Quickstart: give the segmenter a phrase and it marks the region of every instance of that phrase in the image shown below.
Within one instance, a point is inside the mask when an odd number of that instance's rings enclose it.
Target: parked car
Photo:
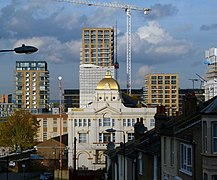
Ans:
[[[54,178],[53,174],[50,172],[45,172],[41,174],[39,178],[39,180],[53,180]]]

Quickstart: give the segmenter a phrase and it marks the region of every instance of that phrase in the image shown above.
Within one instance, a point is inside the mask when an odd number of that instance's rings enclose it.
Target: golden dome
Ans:
[[[96,89],[99,90],[111,89],[112,90],[119,90],[119,85],[117,81],[112,78],[110,71],[107,71],[107,73],[105,77],[105,78],[102,79],[98,84]]]

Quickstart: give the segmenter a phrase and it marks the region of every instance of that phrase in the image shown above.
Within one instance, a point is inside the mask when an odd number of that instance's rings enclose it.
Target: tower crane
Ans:
[[[84,0],[54,0],[56,1],[72,3],[77,4],[81,4],[91,6],[95,6],[106,7],[123,9],[125,10],[127,19],[127,56],[126,54],[127,60],[126,59],[127,65],[126,63],[127,70],[127,91],[131,96],[131,51],[132,47],[131,42],[131,10],[142,11],[146,16],[152,10],[148,8],[143,8],[127,4],[114,3],[106,2],[99,2]]]
[[[202,88],[202,84],[203,86],[205,82],[207,82],[205,79],[198,74],[196,72],[197,77],[198,76],[201,83],[200,86],[200,90]]]

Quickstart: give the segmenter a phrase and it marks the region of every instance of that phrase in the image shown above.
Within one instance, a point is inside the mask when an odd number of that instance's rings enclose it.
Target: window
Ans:
[[[112,127],[116,126],[115,125],[115,119],[112,119]]]
[[[110,118],[108,118],[104,117],[103,122],[103,126],[110,126]]]
[[[213,123],[212,124],[212,151],[213,153],[217,153],[217,122]]]
[[[208,180],[208,176],[205,172],[204,174],[204,178],[202,179],[207,180]]]
[[[57,120],[55,119],[53,119],[53,127],[57,127]]]
[[[212,175],[212,180],[217,180],[217,175]]]
[[[126,119],[123,119],[123,126],[126,126]]]
[[[99,142],[104,143],[112,142],[111,141],[111,139],[114,143],[115,141],[115,133],[99,133]]]
[[[47,140],[47,132],[43,132],[43,140]]]
[[[207,152],[207,122],[203,122],[203,138],[204,136],[203,143],[203,147],[204,145],[203,150],[205,152]]]
[[[83,126],[82,125],[82,119],[79,119],[79,127]]]
[[[180,164],[181,168],[180,166],[181,171],[189,175],[192,175],[192,146],[190,145],[181,143],[180,148]]]
[[[128,138],[128,141],[133,140],[134,134],[135,133],[129,133],[127,134]]]
[[[79,125],[77,123],[77,119],[74,119],[74,126],[75,126]]]
[[[132,119],[132,126],[136,125],[135,124],[135,119]]]
[[[176,84],[176,80],[172,80],[171,83],[172,84]]]
[[[151,127],[155,126],[155,119],[150,119],[150,125]]]
[[[91,119],[88,119],[88,126],[91,126]]]
[[[47,127],[47,120],[43,120],[43,127]]]
[[[102,126],[102,119],[98,119],[99,121],[99,126]]]
[[[143,175],[143,163],[142,152],[139,152],[138,161],[139,159],[139,175]]]
[[[166,150],[167,152],[166,140],[167,140],[165,136],[163,139],[164,150],[162,151],[164,151],[163,162],[165,165],[166,163],[166,156],[167,158],[166,154],[167,153]]]
[[[127,126],[131,126],[131,119],[127,119]]]
[[[162,80],[158,80],[158,84],[163,84],[163,81]]]
[[[110,133],[103,133],[103,143],[107,143],[111,141],[111,137]]]
[[[83,119],[83,126],[87,126],[87,120],[85,119]]]
[[[170,142],[170,165],[173,166],[174,164],[174,141],[171,137]]]
[[[79,143],[86,143],[87,141],[87,134],[85,133],[79,133]]]
[[[67,120],[63,120],[63,127],[67,127]]]

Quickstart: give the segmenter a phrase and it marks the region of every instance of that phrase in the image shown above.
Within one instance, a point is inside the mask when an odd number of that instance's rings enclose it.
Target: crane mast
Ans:
[[[152,10],[148,8],[142,8],[135,6],[127,4],[114,3],[100,2],[91,1],[85,0],[56,0],[56,1],[72,3],[77,4],[81,4],[91,6],[109,7],[114,8],[124,9],[126,13],[127,19],[127,53],[126,58],[127,78],[127,93],[131,95],[131,57],[132,46],[131,41],[131,23],[132,25],[131,18],[131,10],[142,11],[146,15]]]

